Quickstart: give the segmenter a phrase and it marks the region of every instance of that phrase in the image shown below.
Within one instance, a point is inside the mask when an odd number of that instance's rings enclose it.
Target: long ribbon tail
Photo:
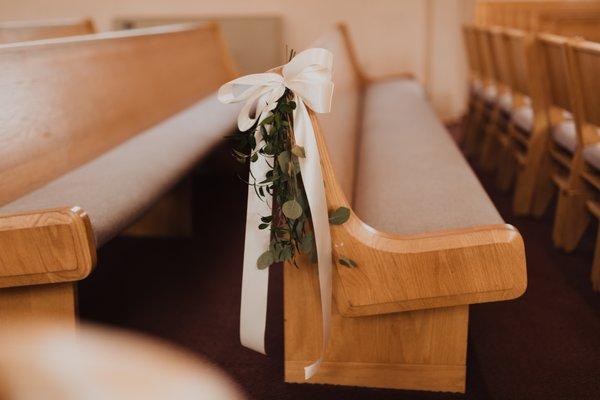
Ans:
[[[294,132],[296,143],[305,148],[306,158],[300,158],[299,162],[302,178],[311,212],[318,259],[318,269],[321,303],[323,339],[321,356],[312,364],[304,368],[306,380],[310,379],[318,370],[324,356],[329,338],[331,313],[332,293],[332,248],[325,191],[319,152],[311,120],[305,105],[296,95],[297,108],[294,112]]]
[[[265,355],[265,332],[267,308],[269,268],[261,270],[257,268],[257,260],[261,254],[269,248],[270,240],[270,230],[259,230],[260,218],[272,214],[271,203],[271,197],[265,190],[265,200],[259,198],[254,187],[250,184],[248,194],[242,284],[240,318],[240,340],[242,345]],[[270,168],[265,157],[258,157],[257,161],[250,163],[251,181],[253,176],[257,182],[264,180],[267,172]]]

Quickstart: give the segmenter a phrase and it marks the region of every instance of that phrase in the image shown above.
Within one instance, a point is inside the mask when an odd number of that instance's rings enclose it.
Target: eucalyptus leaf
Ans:
[[[305,149],[301,146],[296,145],[292,148],[291,152],[295,155],[300,158],[304,158],[306,157],[305,153]]]
[[[290,162],[290,155],[288,151],[283,151],[277,156],[277,160],[279,165],[282,172],[287,173],[288,173],[289,166]]]
[[[274,263],[274,258],[273,254],[270,249],[261,254],[259,257],[257,261],[257,268],[262,270],[263,269],[267,268]]]
[[[351,259],[344,257],[340,257],[338,260],[339,263],[344,266],[351,268],[355,268],[357,267],[357,263]]]
[[[290,219],[295,219],[299,218],[302,214],[302,208],[298,202],[296,200],[292,199],[285,202],[282,206],[282,211],[285,216]]]
[[[336,225],[340,225],[344,223],[349,219],[350,215],[350,209],[349,209],[345,207],[339,207],[339,208],[329,214],[329,222],[332,224]]]

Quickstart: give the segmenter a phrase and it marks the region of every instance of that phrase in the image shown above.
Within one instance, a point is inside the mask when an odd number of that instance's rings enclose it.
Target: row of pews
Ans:
[[[516,214],[540,217],[545,214],[554,196],[558,194],[552,237],[555,246],[569,252],[577,247],[593,217],[600,217],[600,130],[600,44],[589,39],[600,40],[600,5],[596,2],[551,2],[544,5],[517,2],[513,4],[486,4],[477,24],[463,26],[470,71],[470,95],[464,142],[465,154],[477,160],[484,170],[496,172],[496,187],[506,191],[513,188],[513,209]],[[594,290],[600,290],[600,238],[599,234],[591,275]]]
[[[76,285],[96,267],[96,250],[132,225],[182,180],[222,137],[234,130],[238,108],[218,104],[214,95],[218,87],[237,73],[216,24],[167,26],[0,45],[0,141],[0,173],[4,183],[0,198],[0,320],[5,327],[24,317],[62,319],[74,324],[76,316]],[[527,282],[523,241],[517,229],[505,223],[432,108],[420,83],[408,74],[376,78],[362,71],[347,29],[342,24],[320,36],[311,46],[326,48],[334,54],[334,103],[330,115],[311,115],[321,158],[328,208],[348,207],[352,210],[349,222],[331,228],[335,259],[350,257],[359,265],[355,269],[335,264],[333,278],[332,340],[320,370],[310,382],[375,387],[461,392],[465,390],[469,304],[515,299],[525,291]],[[318,270],[306,260],[297,268],[285,265],[285,381],[304,382],[303,367],[318,357],[322,348]]]

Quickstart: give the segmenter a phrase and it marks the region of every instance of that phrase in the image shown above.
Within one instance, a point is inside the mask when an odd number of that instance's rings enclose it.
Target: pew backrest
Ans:
[[[573,111],[569,86],[569,81],[567,51],[567,39],[563,37],[551,34],[542,34],[538,36],[538,42],[541,59],[544,69],[543,73],[545,78],[546,89],[545,94],[549,115],[551,123],[561,119],[565,111],[572,113]]]
[[[481,79],[482,75],[481,66],[481,62],[479,56],[474,29],[476,29],[471,25],[465,24],[462,28],[464,42],[467,55],[468,66],[472,78]]]
[[[175,26],[106,33],[23,43],[0,45],[0,170],[3,182],[0,194],[0,205],[5,204],[92,159],[215,91],[220,84],[232,78],[234,70],[216,25],[196,26],[181,25]]]
[[[479,26],[475,28],[475,34],[477,50],[480,55],[481,65],[481,70],[483,74],[483,79],[486,84],[492,84],[497,82],[497,77],[496,66],[491,49],[491,38],[489,30],[484,27]]]
[[[579,1],[573,0],[569,1],[504,1],[478,2],[475,14],[477,23],[488,26],[497,25],[519,29],[537,33],[551,33],[569,36],[575,35],[585,37],[590,40],[600,40],[600,31],[596,28],[600,22],[600,3],[596,1],[579,0]]]
[[[527,40],[527,35],[524,31],[513,29],[507,29],[504,33],[506,44],[506,55],[508,64],[512,74],[512,88],[514,92],[527,96],[531,96],[530,83],[530,68],[529,50]]]
[[[503,29],[499,27],[493,27],[489,29],[489,36],[490,50],[496,71],[496,77],[499,84],[505,88],[511,88],[513,79],[512,72],[507,55],[507,40]]]
[[[579,140],[584,146],[598,142],[598,128],[600,128],[600,44],[594,42],[575,40],[570,42],[567,49],[569,64],[569,74],[571,78],[572,90],[571,89],[574,112],[574,116],[577,121],[580,128],[578,130]]]
[[[335,94],[333,98],[331,113],[319,115],[319,120],[325,132],[327,132],[326,140],[333,149],[335,143],[335,151],[331,153],[331,160],[341,187],[347,198],[352,203],[355,179],[356,158],[361,118],[361,98],[364,81],[364,77],[357,64],[356,55],[349,39],[348,32],[344,25],[340,25],[322,36],[315,42],[310,47],[321,47],[329,50],[334,54],[333,79],[335,86]]]
[[[6,22],[0,23],[0,44],[63,37],[90,34],[96,32],[93,23],[90,19],[75,19],[73,20],[33,21],[27,22],[16,21],[14,22]]]

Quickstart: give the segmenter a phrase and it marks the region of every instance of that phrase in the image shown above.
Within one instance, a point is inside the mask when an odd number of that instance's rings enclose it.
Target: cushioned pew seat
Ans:
[[[583,156],[584,160],[597,169],[600,170],[600,143],[592,145],[586,147],[583,151]]]
[[[397,80],[377,83],[367,86],[364,101],[364,116],[360,142],[354,207],[359,217],[379,230],[403,234],[410,234],[504,223],[494,206],[467,163],[453,140],[438,119],[417,83],[412,80]]]
[[[0,213],[8,213],[69,206],[80,206],[89,214],[97,246],[101,246],[133,222],[163,194],[173,187],[224,135],[234,130],[238,111],[237,107],[223,107],[214,96],[210,96],[141,133],[99,157],[79,167],[21,198],[0,208]]]
[[[529,132],[533,129],[534,117],[533,108],[527,105],[518,108],[513,111],[512,118],[514,122],[521,130],[525,132]]]
[[[572,120],[568,120],[563,122],[552,127],[551,132],[552,139],[561,147],[571,153],[574,153],[577,146],[577,141],[575,124]]]

